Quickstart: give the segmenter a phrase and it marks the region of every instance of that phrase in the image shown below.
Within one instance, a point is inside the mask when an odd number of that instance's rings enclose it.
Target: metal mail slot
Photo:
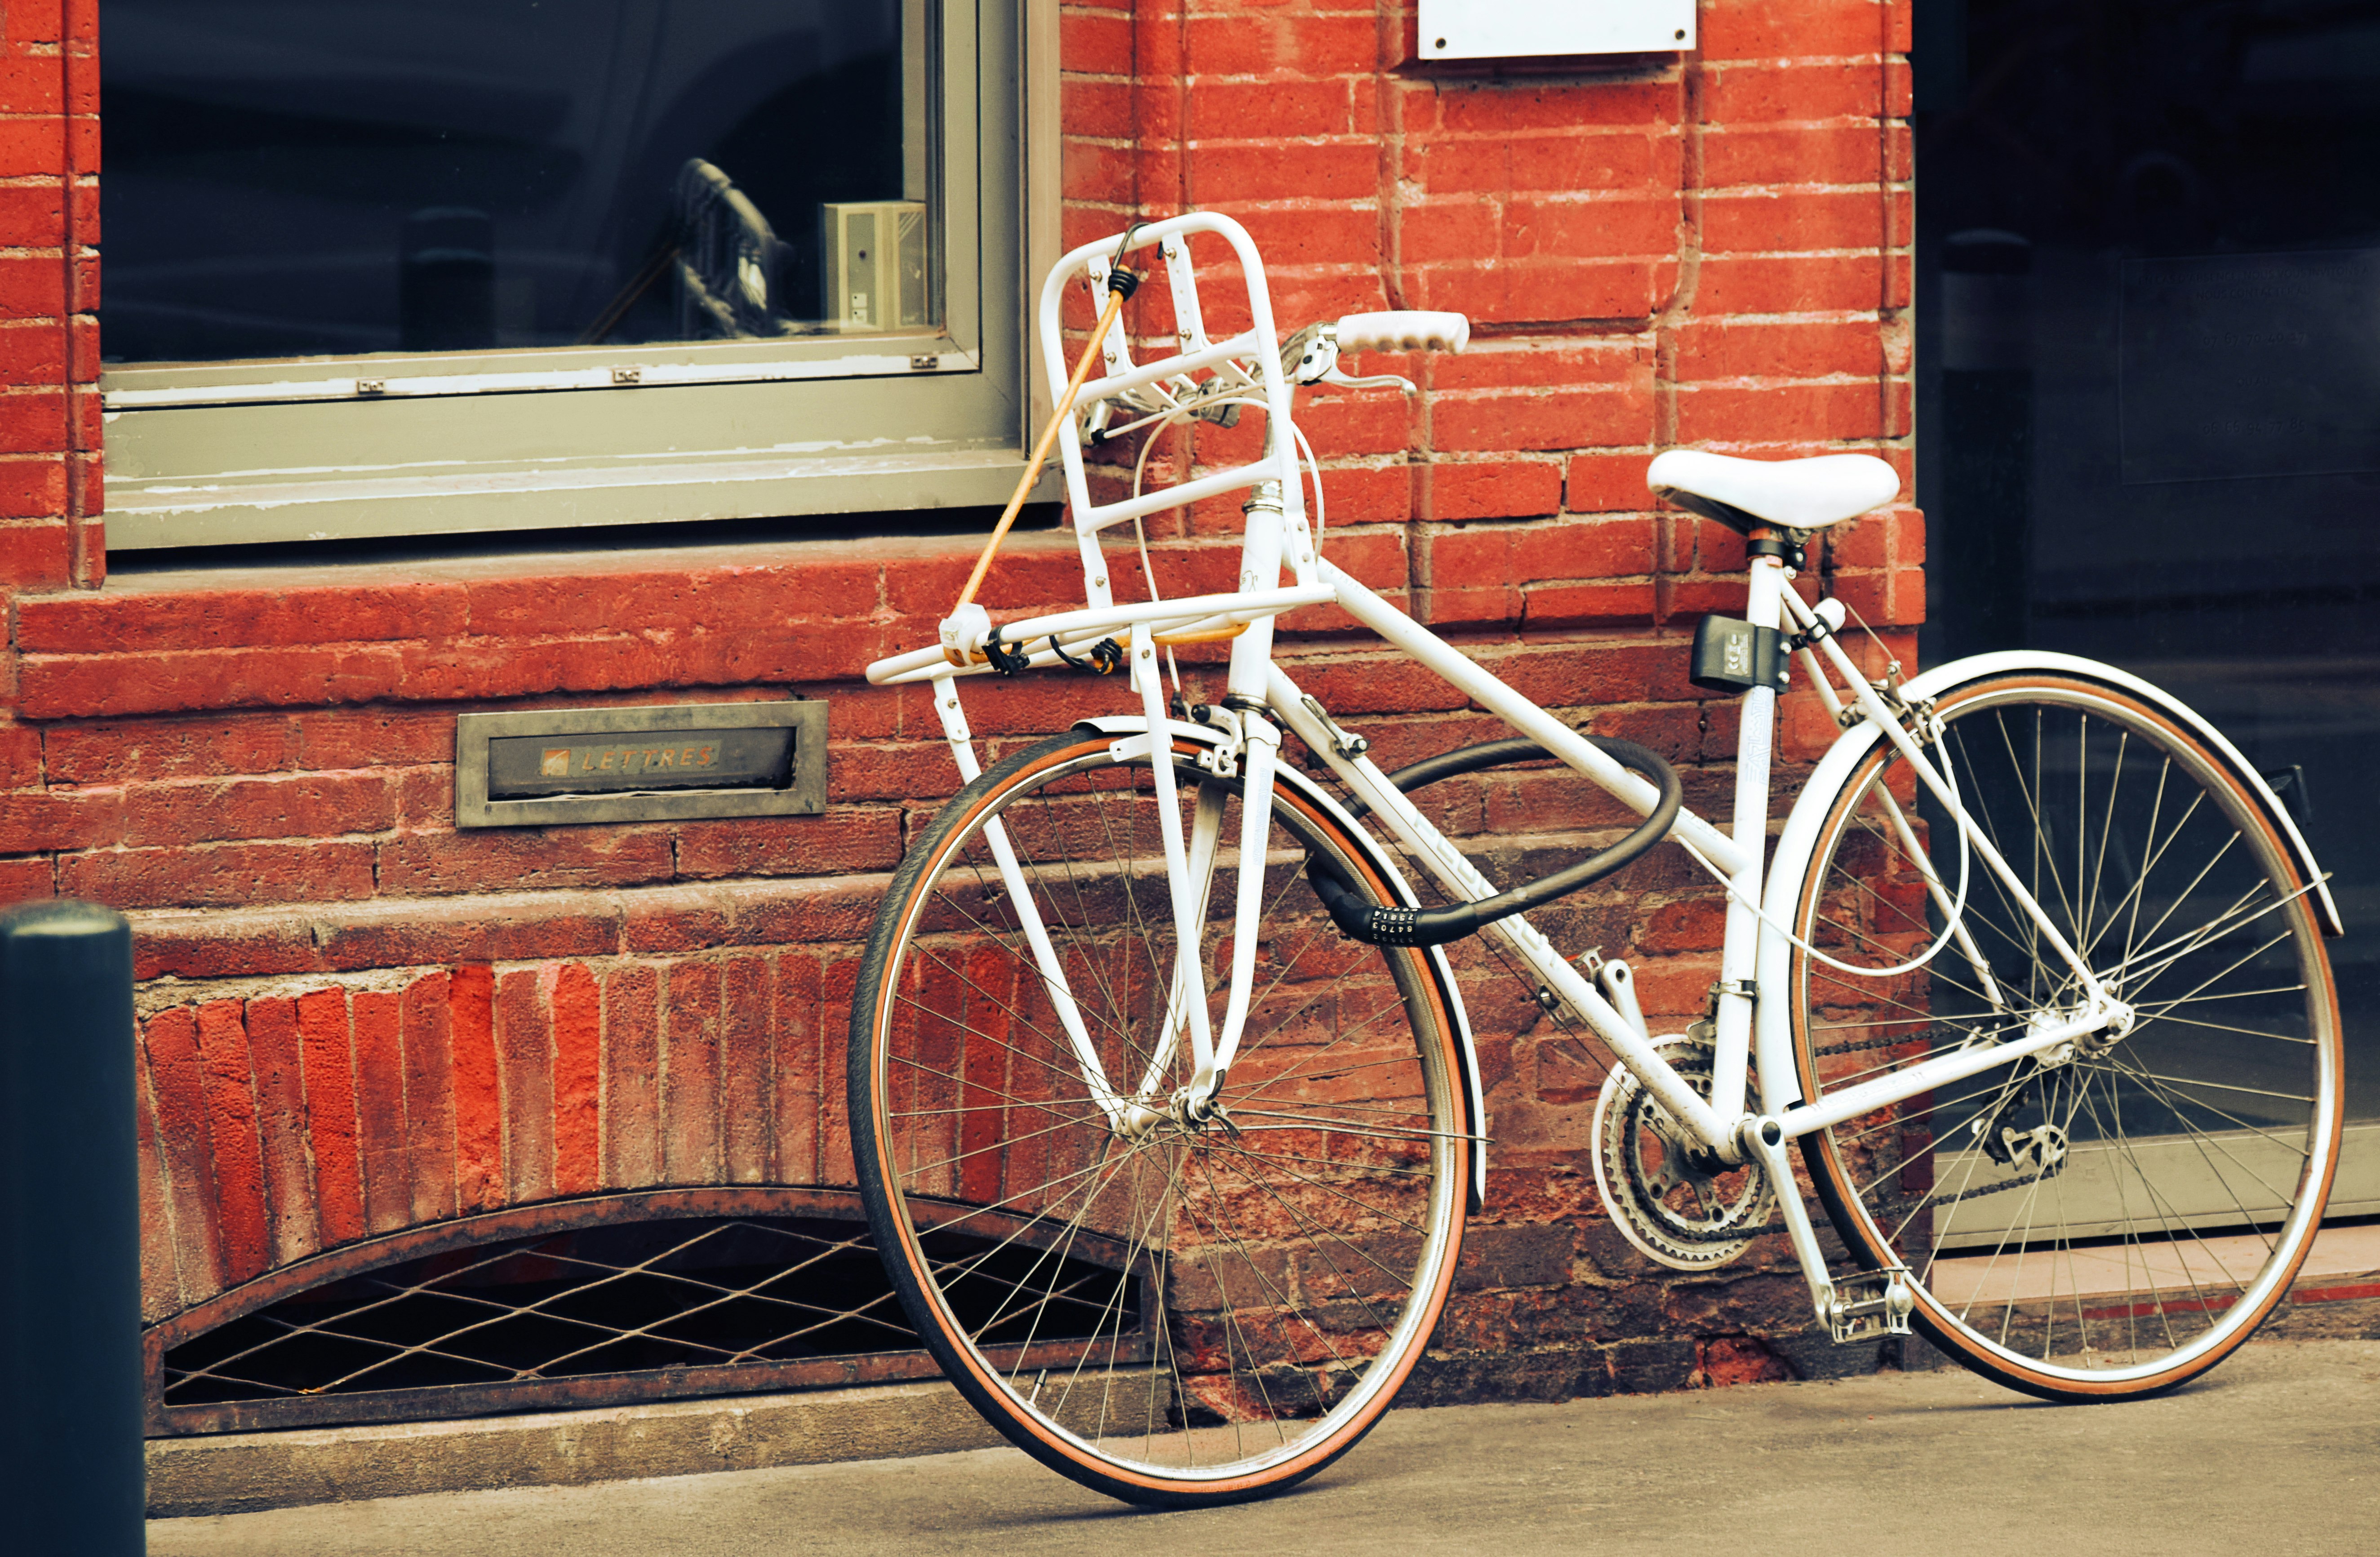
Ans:
[[[795,734],[791,727],[657,732],[624,742],[616,735],[556,736],[523,736],[497,737],[489,741],[489,798],[500,800],[577,793],[700,789],[783,789],[790,786]]]
[[[456,827],[461,828],[817,814],[823,810],[826,772],[826,703],[808,700],[542,711],[458,716],[456,741]]]

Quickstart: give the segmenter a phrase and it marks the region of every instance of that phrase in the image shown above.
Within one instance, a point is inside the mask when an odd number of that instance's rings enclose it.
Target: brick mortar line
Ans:
[[[245,1004],[255,1000],[292,999],[335,987],[349,992],[401,993],[424,979],[454,973],[458,967],[486,967],[497,974],[537,970],[567,962],[595,967],[659,966],[687,959],[633,953],[603,953],[527,959],[480,960],[407,965],[357,970],[327,970],[273,974],[231,975],[214,979],[192,979],[168,974],[140,982],[135,989],[135,1015],[142,1019],[233,1000]]]
[[[1433,137],[1425,148],[1443,145],[1483,146],[1521,142],[1558,144],[1666,138],[1672,132],[1634,128],[1605,129],[1593,126],[1572,129],[1518,131],[1507,136],[1455,135]],[[1237,134],[1200,136],[1176,142],[1183,150],[1294,147],[1377,146],[1377,136],[1355,130],[1318,130],[1297,135],[1263,137]],[[1080,136],[1073,138],[1079,143],[1093,141],[1095,137]]]
[[[85,246],[79,241],[79,202],[73,191],[80,172],[77,163],[77,141],[71,116],[62,116],[61,129],[65,194],[62,209],[63,304],[60,320],[65,376],[69,385],[94,381],[98,375],[82,371],[80,336],[75,322],[83,315],[80,279]],[[88,511],[89,474],[83,419],[70,407],[67,418],[67,510],[69,522],[67,567],[68,582],[88,588],[96,586],[104,565],[94,532],[96,521]],[[87,43],[79,49],[61,49],[59,73],[62,108],[73,103],[77,59],[88,66],[92,58]]]
[[[1821,310],[1764,313],[1736,312],[1696,322],[1706,329],[1724,329],[1744,324],[1764,325],[1854,324],[1876,322],[1879,310],[1875,309]]]
[[[1481,462],[1475,458],[1460,457],[1466,450],[1432,459],[1416,460],[1403,455],[1354,455],[1328,457],[1322,463],[1324,470],[1365,470],[1405,468],[1429,464],[1466,465]],[[1548,457],[1565,459],[1590,456],[1651,456],[1652,445],[1621,446],[1565,446],[1560,448],[1515,450],[1507,455],[1490,454],[1488,458],[1508,458],[1531,464]],[[1649,505],[1641,508],[1581,509],[1563,512],[1623,517],[1665,513]],[[1334,518],[1330,528],[1333,533],[1356,526],[1383,526],[1415,521],[1351,518],[1343,523]],[[1509,516],[1493,522],[1524,523],[1555,516]],[[1196,469],[1210,471],[1226,468],[1201,464]]]
[[[168,973],[143,980],[135,985],[135,1013],[141,1021],[176,1011],[190,1011],[224,1001],[295,998],[334,987],[355,992],[397,993],[425,979],[470,967],[489,967],[497,977],[556,969],[567,964],[586,967],[602,980],[621,972],[649,969],[664,974],[678,967],[715,967],[730,962],[786,957],[824,962],[856,959],[866,941],[863,934],[848,940],[743,943],[667,950],[629,947],[624,937],[607,949],[560,953],[530,958],[455,958],[445,962],[365,969],[310,969],[196,978]]]
[[[608,634],[568,637],[519,635],[492,632],[381,639],[288,640],[274,638],[219,646],[197,647],[157,646],[104,650],[37,650],[25,651],[26,660],[55,663],[164,654],[220,656],[249,654],[265,648],[363,653],[415,646],[467,648],[503,644],[528,648],[649,641],[641,631],[625,630]],[[929,613],[917,613],[880,620],[873,617],[824,617],[797,619],[800,626],[815,628],[889,626],[931,620]],[[785,682],[772,681],[725,684],[736,686],[779,686]],[[722,634],[752,629],[730,624],[718,629]],[[88,598],[59,590],[45,598]],[[602,695],[616,688],[597,688],[585,695]],[[475,701],[466,697],[438,699],[442,701]],[[94,603],[93,610],[107,610],[107,604]]]
[[[1703,187],[1699,192],[1706,198],[1777,198],[1837,193],[1852,195],[1870,194],[1879,190],[1913,189],[1913,181],[1885,179],[1876,180],[1786,183],[1772,181],[1711,185]]]
[[[1709,127],[1709,132],[1721,138],[1736,134],[1761,134],[1782,130],[1873,128],[1879,121],[1878,116],[1868,114],[1833,114],[1803,118],[1751,119]],[[1908,122],[1904,116],[1888,116],[1882,121],[1891,126],[1905,128]]]
[[[1633,397],[1643,392],[1627,383],[1556,383],[1485,386],[1440,390],[1432,392],[1451,407],[1472,406],[1511,399],[1543,399],[1550,396],[1576,395]],[[1706,384],[1755,379],[1780,383],[1821,383],[1842,376],[1846,370],[1835,370],[1828,372],[1797,376],[1772,374],[1736,374],[1676,380],[1681,384]],[[1633,444],[1618,445],[1563,444],[1557,447],[1586,449],[1639,449],[1653,445]],[[1853,374],[1864,382],[1873,381],[1873,374]]]
[[[174,775],[96,783],[76,780],[61,781],[54,789],[81,795],[120,792],[136,787],[194,787],[251,782],[292,782],[297,780],[395,777],[453,766],[451,757],[441,760],[393,761],[359,766],[276,769],[264,772]],[[16,793],[12,790],[0,790],[0,794]]]
[[[890,882],[892,870],[831,876],[735,879],[706,882],[663,882],[599,887],[569,887],[342,901],[293,902],[243,908],[150,907],[127,910],[137,933],[170,933],[182,928],[226,935],[252,928],[287,929],[294,919],[337,920],[366,928],[382,921],[421,916],[423,909],[437,908],[433,918],[450,921],[466,910],[500,918],[511,911],[579,913],[609,903],[625,911],[630,896],[651,898],[665,894],[708,899],[728,896],[759,899],[823,895],[816,884],[822,882]]]
[[[1804,55],[1755,55],[1738,57],[1704,57],[1697,52],[1698,63],[1706,70],[1755,68],[1773,68],[1780,66],[1835,65],[1848,67],[1888,63],[1904,57],[1900,52],[1887,50],[1881,53],[1859,52],[1848,54]],[[1878,6],[1880,19],[1888,27],[1889,6]]]
[[[1439,73],[1457,61],[1399,60],[1386,68],[1402,72],[1416,67],[1430,67],[1429,75],[1398,77],[1402,85],[1436,84],[1524,87],[1541,82],[1553,89],[1603,86],[1656,86],[1674,83],[1685,70],[1770,70],[1829,66],[1852,67],[1877,63],[1877,54],[1705,55],[1697,49],[1692,62],[1607,70],[1585,69],[1500,77],[1486,69],[1475,75],[1459,69]],[[1359,69],[1310,72],[1291,65],[1264,72],[1184,72],[1183,78],[1197,84],[1285,85],[1366,79],[1372,72]],[[1354,22],[1364,15],[1359,9],[1337,13],[1311,13],[1317,16],[1335,14]],[[1075,11],[1061,15],[1114,16],[1108,11]],[[1237,19],[1221,13],[1204,13],[1212,20]],[[1904,57],[1897,51],[1881,55],[1888,62]],[[1191,18],[1186,7],[1176,15]]]
[[[1913,257],[1913,244],[1897,244],[1888,246],[1789,250],[1728,250],[1707,251],[1701,257],[1706,262],[1713,260],[1734,262],[1765,260],[1856,259],[1904,256]]]
[[[1909,381],[1910,375],[1888,371],[1883,375],[1840,371],[1805,377],[1789,378],[1772,375],[1733,375],[1722,377],[1675,380],[1674,387],[1680,391],[1711,388],[1782,388],[1793,386],[1854,384],[1875,386]]]

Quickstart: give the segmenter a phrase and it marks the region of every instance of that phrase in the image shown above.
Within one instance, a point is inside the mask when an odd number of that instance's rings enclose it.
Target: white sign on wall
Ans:
[[[1422,59],[1467,59],[1540,55],[1682,51],[1694,46],[1695,0],[1419,0],[1419,51]]]

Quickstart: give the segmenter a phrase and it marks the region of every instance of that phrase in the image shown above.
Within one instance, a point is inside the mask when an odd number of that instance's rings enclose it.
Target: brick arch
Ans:
[[[139,1064],[144,1321],[154,1324],[271,1271],[346,1245],[454,1218],[605,1191],[759,1184],[847,1186],[854,1182],[841,1093],[849,960],[793,947],[669,960],[565,960],[419,969],[156,1009],[140,1021]]]

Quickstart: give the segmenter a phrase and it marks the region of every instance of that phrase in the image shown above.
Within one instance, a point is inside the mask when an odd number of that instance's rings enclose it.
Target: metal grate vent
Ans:
[[[617,1199],[585,1203],[597,1226],[554,1227],[570,1206],[536,1208],[534,1230],[520,1231],[521,1217],[481,1218],[476,1239],[414,1253],[407,1239],[385,1240],[379,1263],[365,1263],[371,1247],[324,1261],[315,1282],[156,1339],[154,1430],[196,1432],[572,1407],[641,1399],[880,1382],[936,1376],[883,1273],[856,1206],[826,1205],[810,1190],[804,1209],[848,1214],[698,1214],[699,1195],[643,1208],[666,1213],[627,1221]],[[1138,1312],[1127,1273],[1071,1259],[1052,1286],[1079,1299],[1077,1339],[1092,1333],[1090,1316],[1110,1304]],[[996,1307],[1013,1291],[992,1252],[977,1300]],[[1066,1338],[1065,1314],[1044,1312],[1045,1339]],[[1019,1244],[1009,1258],[1048,1260]]]

